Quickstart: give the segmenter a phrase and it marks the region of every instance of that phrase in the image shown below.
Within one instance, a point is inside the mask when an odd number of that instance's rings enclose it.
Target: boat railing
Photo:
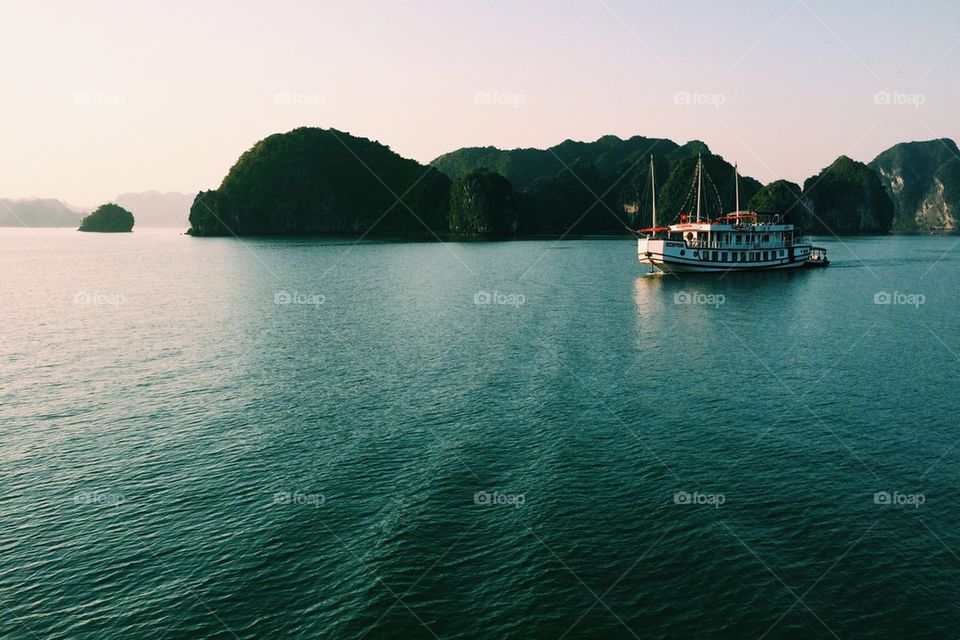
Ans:
[[[770,250],[790,247],[799,244],[807,244],[803,239],[799,239],[792,241],[786,241],[781,244],[771,243],[733,244],[729,244],[714,242],[706,242],[691,240],[684,240],[688,249],[707,249],[730,250],[746,251],[755,250]]]

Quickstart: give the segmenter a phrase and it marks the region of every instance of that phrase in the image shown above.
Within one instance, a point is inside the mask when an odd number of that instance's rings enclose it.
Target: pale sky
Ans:
[[[264,136],[302,126],[333,127],[377,140],[422,163],[461,146],[546,147],[566,139],[591,140],[605,134],[698,139],[764,182],[783,177],[800,182],[844,154],[866,162],[897,141],[960,136],[960,5],[952,1],[789,0],[644,2],[620,0],[447,0],[319,1],[47,2],[0,2],[0,197],[56,197],[78,205],[96,205],[126,191],[214,189],[240,154]]]

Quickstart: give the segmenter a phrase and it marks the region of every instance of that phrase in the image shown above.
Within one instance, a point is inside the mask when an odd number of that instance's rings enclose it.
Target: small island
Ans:
[[[84,217],[80,224],[79,231],[90,232],[131,232],[134,224],[134,217],[132,213],[116,204],[109,203],[102,205],[88,215]]]

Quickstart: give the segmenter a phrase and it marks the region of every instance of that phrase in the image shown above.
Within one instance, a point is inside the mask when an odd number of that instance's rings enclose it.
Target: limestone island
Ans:
[[[838,235],[955,231],[960,217],[960,155],[954,142],[947,139],[899,144],[868,164],[843,156],[801,184],[779,179],[766,185],[742,173],[736,184],[734,166],[697,139],[681,145],[666,138],[604,136],[593,142],[566,141],[547,149],[462,148],[442,155],[427,165],[402,157],[383,144],[338,130],[304,127],[266,137],[240,156],[216,190],[200,191],[191,206],[189,234],[196,236],[307,235],[390,236],[408,238],[466,240],[534,237],[623,236],[652,224],[649,184],[657,183],[658,222],[676,221],[682,213],[689,214],[695,192],[690,177],[701,162],[704,172],[705,215],[710,219],[742,207],[758,213],[774,214],[814,235]]]
[[[83,218],[78,231],[91,232],[131,232],[134,225],[134,217],[132,213],[116,204],[108,203],[100,206],[94,211]]]

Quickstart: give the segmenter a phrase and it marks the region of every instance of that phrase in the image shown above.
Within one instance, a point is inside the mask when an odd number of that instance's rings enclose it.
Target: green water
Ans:
[[[0,230],[0,637],[11,638],[892,638],[954,638],[960,623],[958,327],[960,260],[954,237],[893,237],[827,241],[833,266],[817,271],[672,277],[645,275],[631,241],[363,244],[343,240],[193,239],[162,230],[107,237],[68,230]]]

